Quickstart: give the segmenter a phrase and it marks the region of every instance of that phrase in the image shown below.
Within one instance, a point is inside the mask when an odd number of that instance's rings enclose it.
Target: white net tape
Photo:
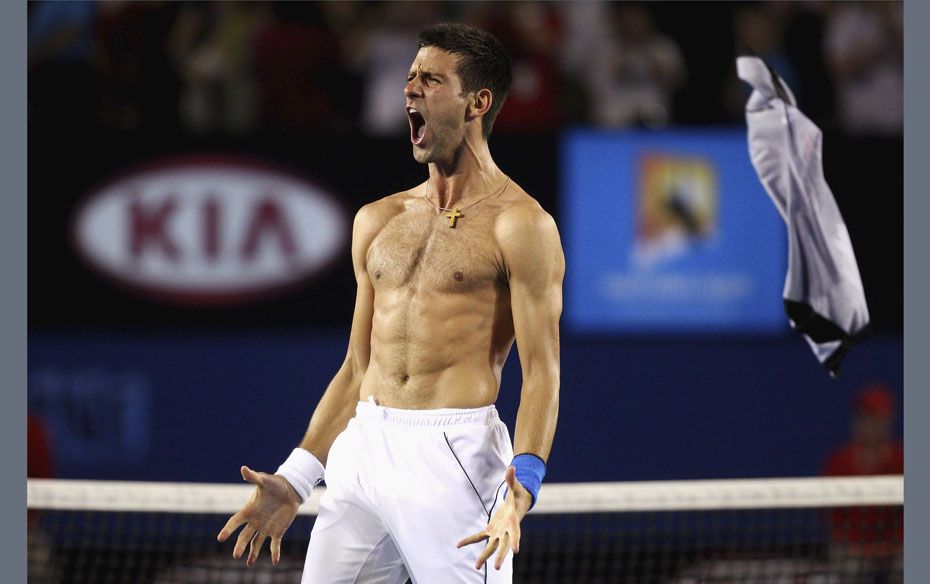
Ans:
[[[680,511],[904,505],[904,476],[876,476],[872,477],[843,477],[634,482],[568,483],[544,485],[532,514],[626,512],[639,511]],[[29,479],[27,487],[27,505],[29,509],[86,510],[109,512],[201,513],[232,514],[250,497],[253,487],[247,484],[176,483]],[[301,507],[300,514],[316,515],[324,488],[316,488],[309,501]]]

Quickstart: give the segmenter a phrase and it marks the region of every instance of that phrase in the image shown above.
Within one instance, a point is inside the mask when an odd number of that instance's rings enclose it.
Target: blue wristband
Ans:
[[[528,453],[522,453],[515,456],[511,464],[515,469],[515,478],[530,494],[532,499],[530,510],[535,505],[542,481],[546,473],[546,464],[541,458],[534,454]],[[507,494],[505,490],[505,499]]]

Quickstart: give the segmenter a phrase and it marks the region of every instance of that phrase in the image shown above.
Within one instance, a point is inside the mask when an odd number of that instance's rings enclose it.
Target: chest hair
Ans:
[[[390,220],[372,242],[367,257],[368,272],[375,290],[382,289],[410,288],[416,291],[430,291],[452,293],[470,291],[505,282],[504,273],[497,256],[493,232],[495,214],[491,211],[470,210],[450,229],[447,217],[431,209],[405,210]]]

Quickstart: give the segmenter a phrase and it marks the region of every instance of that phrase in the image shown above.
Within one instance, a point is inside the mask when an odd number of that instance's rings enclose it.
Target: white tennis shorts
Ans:
[[[485,528],[493,511],[504,497],[504,473],[514,455],[507,427],[500,421],[495,406],[472,409],[407,410],[381,407],[372,401],[358,403],[356,415],[331,446],[326,467],[326,491],[320,502],[320,511],[313,527],[301,584],[404,584],[409,576],[413,584],[504,583],[512,582],[512,555],[497,572],[493,556],[480,571],[474,565],[485,544],[481,543],[457,549],[456,542]]]

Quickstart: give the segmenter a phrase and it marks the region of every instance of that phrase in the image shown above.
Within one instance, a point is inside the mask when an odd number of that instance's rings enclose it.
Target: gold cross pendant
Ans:
[[[446,215],[449,219],[449,228],[455,228],[457,219],[464,216],[456,207],[454,210]]]

